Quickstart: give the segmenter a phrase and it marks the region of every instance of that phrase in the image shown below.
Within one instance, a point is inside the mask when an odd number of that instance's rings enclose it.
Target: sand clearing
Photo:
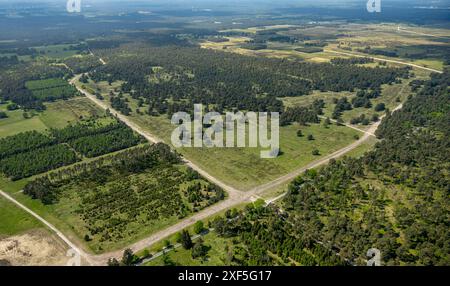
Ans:
[[[44,230],[34,230],[24,234],[5,238],[0,238],[0,265],[8,265],[35,266],[42,266],[46,265],[51,266],[65,266],[69,258],[66,255],[66,249],[65,245],[52,235]]]

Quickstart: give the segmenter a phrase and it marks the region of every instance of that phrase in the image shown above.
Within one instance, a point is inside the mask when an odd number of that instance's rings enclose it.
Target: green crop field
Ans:
[[[73,97],[78,95],[78,91],[71,85],[63,79],[59,78],[52,78],[50,79],[31,81],[26,82],[25,86],[30,90],[31,90],[33,95],[37,98],[43,101],[53,101],[57,99],[65,99]]]

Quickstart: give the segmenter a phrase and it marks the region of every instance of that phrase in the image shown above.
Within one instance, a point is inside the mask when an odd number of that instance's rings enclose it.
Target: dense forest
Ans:
[[[216,219],[212,224],[220,236],[238,239],[239,244],[233,249],[228,249],[227,262],[242,265],[300,264],[305,265],[366,265],[367,251],[372,248],[380,249],[383,265],[446,265],[450,263],[449,229],[450,206],[448,201],[450,180],[449,173],[450,136],[448,127],[450,122],[450,99],[449,94],[450,74],[447,70],[444,74],[433,74],[430,80],[425,82],[415,95],[410,97],[401,110],[387,116],[377,134],[382,140],[374,149],[359,159],[346,158],[339,161],[333,161],[327,166],[317,171],[312,169],[296,179],[290,184],[288,193],[279,207],[251,207],[242,212]]]
[[[409,68],[403,69],[382,67],[370,68],[353,65],[338,65],[326,63],[319,64],[280,59],[246,56],[191,47],[155,47],[136,44],[123,46],[119,48],[95,51],[107,60],[108,65],[102,66],[89,74],[94,81],[106,81],[110,83],[123,79],[122,92],[129,93],[134,99],[143,99],[148,106],[148,114],[164,114],[192,108],[192,104],[200,102],[218,111],[234,109],[260,111],[284,111],[283,103],[277,98],[289,96],[299,96],[307,94],[314,90],[329,91],[352,91],[356,89],[378,89],[382,84],[391,83],[400,77],[405,78],[409,76]],[[114,104],[125,108],[125,104],[118,97],[114,97]]]
[[[69,165],[86,157],[95,157],[131,147],[139,144],[145,142],[143,138],[137,135],[124,124],[112,118],[102,118],[112,123],[105,123],[98,119],[93,119],[70,125],[62,129],[53,129],[49,130],[48,135],[34,131],[26,132],[0,139],[0,172],[14,180],[20,179],[45,172],[62,166]]]

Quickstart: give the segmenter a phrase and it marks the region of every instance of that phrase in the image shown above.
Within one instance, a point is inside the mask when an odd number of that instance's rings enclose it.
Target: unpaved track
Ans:
[[[438,73],[442,74],[443,72],[442,71],[426,67],[411,63],[394,60],[387,59],[369,56],[357,54],[346,52],[342,52],[333,50],[325,49],[324,52],[329,53],[333,53],[335,54],[349,56],[363,58],[368,58],[372,59],[376,61],[380,61],[394,63],[412,67],[424,70]]]

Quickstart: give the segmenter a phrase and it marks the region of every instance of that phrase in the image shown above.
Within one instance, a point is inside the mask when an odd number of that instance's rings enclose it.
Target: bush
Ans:
[[[381,112],[385,110],[386,108],[385,104],[384,103],[380,103],[375,106],[375,111],[377,112]]]
[[[7,110],[11,111],[16,110],[20,107],[16,104],[14,103],[10,103],[12,104],[7,105]]]
[[[200,234],[201,233],[205,230],[204,225],[205,224],[201,221],[197,221],[194,226],[194,231],[196,234]]]

